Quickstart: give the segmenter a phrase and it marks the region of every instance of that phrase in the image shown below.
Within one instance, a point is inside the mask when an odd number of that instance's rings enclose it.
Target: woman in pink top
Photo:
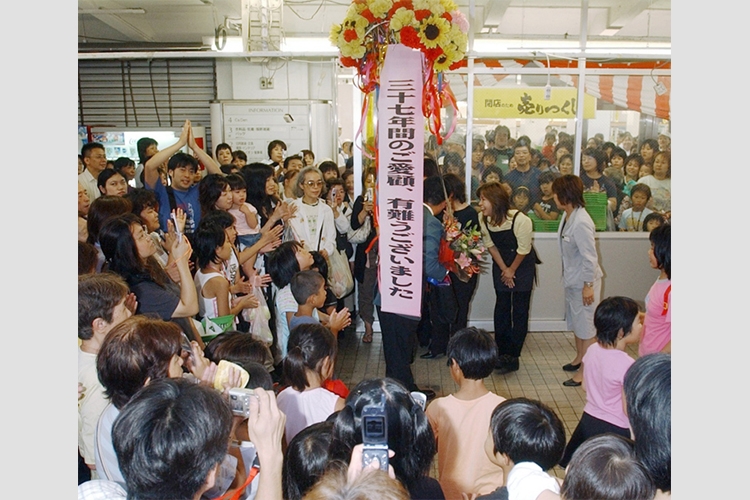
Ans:
[[[671,353],[671,227],[668,223],[652,230],[649,236],[651,243],[649,251],[649,259],[652,268],[660,270],[660,276],[652,286],[646,297],[646,311],[643,322],[643,332],[639,347],[639,356],[658,352]]]
[[[630,438],[629,423],[623,409],[622,392],[624,376],[630,366],[634,363],[634,359],[624,352],[625,345],[638,339],[642,329],[638,305],[634,300],[626,297],[608,297],[601,302],[596,309],[594,317],[594,324],[596,328],[596,343],[590,346],[583,357],[583,388],[586,392],[587,399],[580,422],[571,436],[560,463],[561,467],[566,467],[576,449],[588,438],[610,432]]]

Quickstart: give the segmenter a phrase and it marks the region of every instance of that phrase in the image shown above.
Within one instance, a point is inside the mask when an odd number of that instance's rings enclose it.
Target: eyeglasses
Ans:
[[[321,180],[317,180],[319,181],[306,181],[303,183],[310,187],[319,187],[323,185],[323,181]]]

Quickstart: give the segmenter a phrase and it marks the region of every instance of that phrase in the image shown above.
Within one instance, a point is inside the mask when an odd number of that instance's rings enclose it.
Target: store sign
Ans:
[[[399,44],[391,44],[388,48],[382,72],[377,111],[378,135],[378,184],[377,197],[379,228],[379,285],[382,311],[417,317],[421,316],[421,306],[423,279],[422,240],[423,216],[423,175],[424,117],[422,111],[422,53]]]
[[[578,105],[578,93],[576,88],[552,88],[550,99],[545,101],[545,89],[537,87],[533,88],[474,88],[474,118],[540,118],[561,119],[575,118]],[[584,94],[584,118],[591,119],[595,118],[596,99],[592,96]]]

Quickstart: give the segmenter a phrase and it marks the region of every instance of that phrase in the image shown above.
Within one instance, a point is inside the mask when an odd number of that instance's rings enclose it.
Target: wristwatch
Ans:
[[[593,288],[594,287],[594,283],[592,282],[584,282],[584,286],[589,288]]]

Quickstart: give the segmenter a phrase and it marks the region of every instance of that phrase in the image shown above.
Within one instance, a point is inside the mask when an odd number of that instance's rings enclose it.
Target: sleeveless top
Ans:
[[[199,306],[199,313],[202,318],[214,318],[219,316],[216,298],[208,298],[204,297],[202,290],[206,283],[211,279],[217,277],[226,278],[223,273],[215,272],[204,273],[200,270],[198,270],[195,275],[194,279],[197,290]],[[229,303],[231,304],[231,294],[228,294]]]

